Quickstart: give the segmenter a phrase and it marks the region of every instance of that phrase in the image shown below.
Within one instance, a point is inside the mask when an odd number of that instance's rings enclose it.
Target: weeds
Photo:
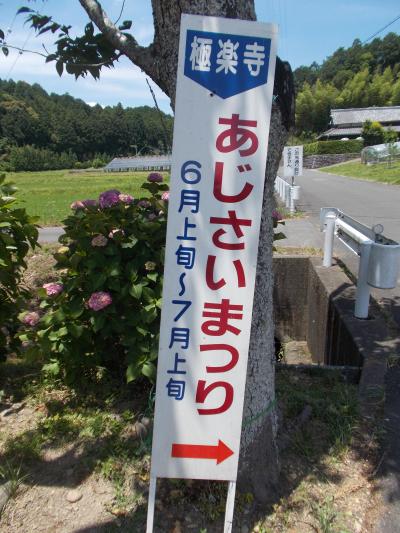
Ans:
[[[0,518],[7,504],[9,499],[14,498],[17,494],[19,488],[23,482],[27,479],[28,475],[24,473],[21,465],[16,466],[11,463],[7,461],[2,465],[0,467],[0,479],[4,484],[4,489],[6,492],[6,502],[1,505],[0,503]]]

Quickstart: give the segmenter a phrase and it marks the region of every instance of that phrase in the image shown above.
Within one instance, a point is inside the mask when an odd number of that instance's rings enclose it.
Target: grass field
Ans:
[[[105,190],[115,188],[124,193],[129,193],[135,197],[139,197],[148,195],[147,191],[140,189],[141,184],[145,181],[149,173],[145,172],[127,173],[105,173],[101,170],[90,172],[72,173],[67,170],[55,171],[7,173],[8,180],[13,181],[19,189],[17,195],[20,205],[24,206],[30,215],[40,216],[40,225],[61,225],[62,220],[70,213],[70,204],[75,200],[81,200],[89,198],[96,199],[101,192]],[[164,178],[168,175],[163,172]]]
[[[361,179],[385,183],[400,185],[400,162],[393,163],[391,168],[388,168],[386,164],[368,165],[362,164],[359,162],[348,162],[320,169],[324,172]]]

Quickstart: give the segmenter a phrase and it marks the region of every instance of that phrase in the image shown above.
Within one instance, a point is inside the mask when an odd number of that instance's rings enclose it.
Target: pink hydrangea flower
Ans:
[[[119,203],[120,199],[119,200],[120,193],[121,192],[115,189],[111,189],[100,194],[99,199],[99,204],[101,208],[105,208],[110,207]]]
[[[162,195],[161,197],[162,199],[163,200],[168,202],[169,200],[170,193],[169,191],[165,191]]]
[[[90,308],[95,311],[98,311],[103,309],[108,306],[112,303],[112,299],[111,295],[107,292],[100,291],[98,292],[94,292],[90,297],[87,303],[89,307]]]
[[[72,203],[70,206],[71,209],[74,210],[84,209],[85,207],[84,203],[82,201],[78,200],[73,202]]]
[[[156,172],[153,172],[149,174],[147,180],[152,183],[160,183],[163,181],[163,177],[160,173]]]
[[[43,287],[46,291],[47,296],[56,296],[60,294],[63,290],[64,288],[62,284],[58,283],[47,283],[43,285]]]
[[[96,200],[92,199],[85,199],[87,200],[83,200],[82,203],[83,204],[85,208],[92,207],[97,207],[98,204]]]
[[[272,212],[272,216],[275,220],[279,221],[283,219],[283,218],[282,214],[278,211],[274,209]]]
[[[127,204],[131,204],[134,200],[134,199],[131,195],[127,194],[119,194],[119,200],[124,203]]]
[[[103,235],[99,234],[92,238],[91,243],[92,246],[95,247],[103,247],[107,245],[108,241],[108,239]]]
[[[29,312],[23,317],[22,322],[26,325],[33,327],[34,326],[38,323],[40,319],[40,315],[36,312]]]

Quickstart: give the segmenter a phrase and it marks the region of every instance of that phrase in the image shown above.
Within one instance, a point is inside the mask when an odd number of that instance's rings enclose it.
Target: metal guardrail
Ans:
[[[351,250],[360,257],[357,284],[355,308],[354,314],[356,318],[364,319],[368,318],[368,312],[371,287],[382,289],[390,289],[396,286],[400,268],[400,244],[393,240],[383,236],[383,226],[378,224],[370,228],[334,207],[326,207],[321,209],[320,216],[321,231],[325,231],[323,266],[329,268],[332,264],[332,260],[334,237],[338,238]]]
[[[281,199],[285,204],[285,206],[289,209],[291,214],[294,214],[295,210],[295,205],[296,201],[300,199],[300,186],[288,183],[287,181],[279,176],[277,176],[275,180],[275,192],[279,195]]]

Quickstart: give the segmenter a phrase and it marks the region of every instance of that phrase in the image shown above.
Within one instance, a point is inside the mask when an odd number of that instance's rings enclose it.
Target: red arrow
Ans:
[[[219,464],[235,453],[232,450],[220,440],[218,440],[218,445],[214,446],[206,445],[178,444],[172,444],[171,456],[177,458],[211,459],[215,459],[218,465]]]

